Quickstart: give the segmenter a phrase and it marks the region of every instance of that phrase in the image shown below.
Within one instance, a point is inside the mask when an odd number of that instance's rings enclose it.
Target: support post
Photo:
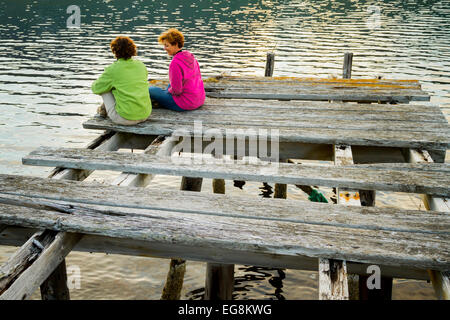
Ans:
[[[70,293],[67,284],[67,279],[66,264],[64,259],[45,281],[41,284],[40,289],[42,300],[70,300]]]
[[[343,72],[343,78],[346,79],[350,79],[351,77],[352,67],[353,53],[345,53],[344,57]]]
[[[205,292],[204,300],[232,300],[232,295],[234,288],[234,264],[227,264],[207,263],[206,267],[206,271]],[[213,192],[219,194],[225,194],[225,183],[224,179],[213,179]]]
[[[181,296],[181,292],[183,283],[186,266],[186,261],[182,259],[171,259],[170,266],[165,285],[162,293],[161,300],[179,300]],[[181,185],[180,190],[200,192],[202,184],[203,178],[186,177],[182,177]]]
[[[275,54],[272,52],[268,52],[267,55],[265,71],[265,77],[272,77],[273,75],[274,68]]]

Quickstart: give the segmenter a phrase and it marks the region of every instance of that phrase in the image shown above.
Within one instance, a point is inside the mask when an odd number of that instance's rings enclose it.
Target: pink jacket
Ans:
[[[169,72],[170,86],[168,90],[172,95],[175,102],[181,109],[191,110],[195,109],[203,105],[205,98],[205,91],[198,62],[192,53],[188,51],[182,51],[174,55],[169,68]]]

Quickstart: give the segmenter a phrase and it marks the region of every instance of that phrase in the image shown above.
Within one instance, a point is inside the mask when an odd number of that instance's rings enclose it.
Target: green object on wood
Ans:
[[[320,192],[315,189],[312,189],[312,191],[307,199],[313,202],[321,202],[328,203],[328,202],[324,195]]]

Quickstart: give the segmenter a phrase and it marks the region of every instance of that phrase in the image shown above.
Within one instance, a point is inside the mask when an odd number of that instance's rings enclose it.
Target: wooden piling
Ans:
[[[169,270],[164,288],[162,293],[161,300],[179,300],[181,295],[182,286],[183,284],[186,267],[186,261],[182,259],[171,259]],[[183,177],[182,178],[180,190],[200,192],[202,184],[203,178]]]
[[[234,264],[227,264],[207,263],[206,268],[206,272],[205,291],[204,300],[232,300],[232,295],[234,288]],[[225,194],[225,179],[213,179],[213,192],[219,194]]]
[[[67,279],[66,264],[64,259],[47,279],[41,284],[40,288],[41,296],[42,300],[70,300],[70,293],[67,284]]]
[[[265,76],[268,77],[272,77],[273,75],[275,58],[275,54],[272,52],[268,52],[267,55],[265,71]]]
[[[353,53],[347,52],[349,53],[345,53],[344,57],[343,72],[343,78],[345,79],[349,79],[351,78],[352,64],[353,57]]]

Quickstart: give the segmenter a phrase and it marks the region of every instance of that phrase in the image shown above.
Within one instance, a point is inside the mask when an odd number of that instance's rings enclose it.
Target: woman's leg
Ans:
[[[106,111],[109,118],[115,123],[122,125],[133,125],[144,121],[147,119],[141,120],[128,120],[120,116],[115,109],[115,104],[116,104],[114,96],[112,92],[108,92],[101,95],[102,96]]]
[[[149,87],[149,91],[151,100],[158,102],[161,107],[164,108],[176,111],[186,111],[186,110],[179,107],[175,102],[171,94],[166,90],[162,89],[158,87]]]

